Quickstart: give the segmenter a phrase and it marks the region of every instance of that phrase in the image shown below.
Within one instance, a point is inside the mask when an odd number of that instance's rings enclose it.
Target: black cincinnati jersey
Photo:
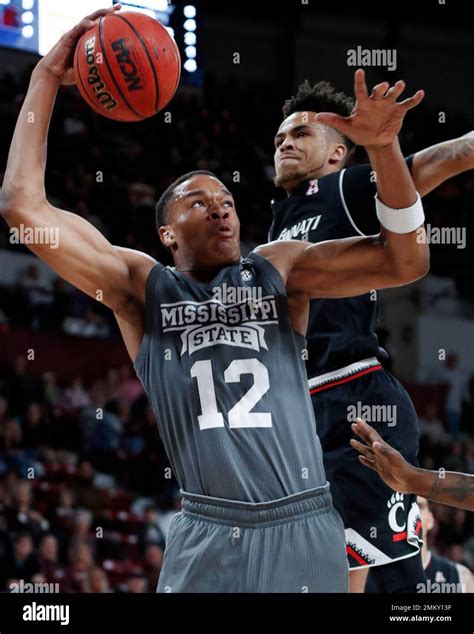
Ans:
[[[375,208],[376,181],[371,166],[366,164],[350,167],[317,179],[304,181],[291,196],[279,201],[272,201],[273,220],[269,233],[269,240],[288,239],[306,240],[313,243],[361,235],[377,234],[380,230]],[[364,359],[380,355],[387,356],[385,351],[379,347],[375,332],[377,319],[377,295],[375,291],[361,296],[345,299],[318,299],[312,301],[307,333],[308,347],[307,371],[310,378],[326,372],[332,371]],[[406,159],[410,170],[412,165],[412,156]]]

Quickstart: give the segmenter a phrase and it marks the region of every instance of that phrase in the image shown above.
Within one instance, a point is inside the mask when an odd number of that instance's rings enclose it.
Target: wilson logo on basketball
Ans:
[[[112,49],[117,53],[115,57],[119,63],[120,70],[127,84],[128,91],[143,90],[144,86],[140,82],[140,78],[137,73],[137,68],[135,64],[131,59],[129,50],[126,45],[126,40],[122,38],[111,43]]]
[[[85,42],[85,48],[86,62],[88,66],[88,82],[92,87],[96,97],[102,106],[109,111],[117,107],[118,103],[111,94],[111,93],[105,90],[105,85],[99,73],[95,59],[95,47],[96,39],[94,35]]]

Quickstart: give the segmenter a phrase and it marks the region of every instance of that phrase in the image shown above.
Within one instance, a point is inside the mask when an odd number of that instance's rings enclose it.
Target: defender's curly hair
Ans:
[[[329,112],[345,116],[349,116],[355,104],[354,100],[342,92],[336,92],[334,87],[328,81],[319,81],[312,86],[307,78],[298,88],[297,94],[286,100],[283,106],[282,111],[285,118],[296,112],[310,111],[311,112]],[[349,153],[354,146],[353,142],[343,134],[339,133],[343,139]]]

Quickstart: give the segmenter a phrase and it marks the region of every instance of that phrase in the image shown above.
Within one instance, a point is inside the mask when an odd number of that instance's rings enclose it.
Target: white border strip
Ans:
[[[355,374],[363,370],[376,366],[381,365],[379,360],[375,357],[371,357],[354,363],[344,367],[315,377],[308,380],[308,385],[310,389],[320,386],[338,379],[345,378],[353,374]]]
[[[345,168],[340,172],[339,183],[339,187],[340,197],[348,219],[352,226],[359,235],[366,237],[366,234],[360,231],[360,230],[356,225],[349,211],[344,197],[342,184],[343,180],[343,176],[347,168]],[[375,207],[375,202],[374,205]]]

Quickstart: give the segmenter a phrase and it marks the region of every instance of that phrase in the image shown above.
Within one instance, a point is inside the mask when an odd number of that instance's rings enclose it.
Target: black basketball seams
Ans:
[[[101,17],[99,21],[99,38],[101,46],[103,57],[110,75],[115,86],[120,95],[125,103],[128,107],[135,115],[141,119],[147,118],[142,114],[140,113],[131,105],[118,84],[111,69],[110,64],[107,58],[103,35],[103,23],[104,17]],[[109,19],[119,16],[108,16]]]
[[[132,23],[129,22],[126,18],[118,14],[109,17],[117,18],[123,20],[132,30],[140,42],[150,64],[154,80],[155,86],[155,103],[154,105],[155,113],[158,112],[159,90],[159,84],[158,79],[156,74],[156,70],[152,60],[150,54],[144,41],[141,36]]]

